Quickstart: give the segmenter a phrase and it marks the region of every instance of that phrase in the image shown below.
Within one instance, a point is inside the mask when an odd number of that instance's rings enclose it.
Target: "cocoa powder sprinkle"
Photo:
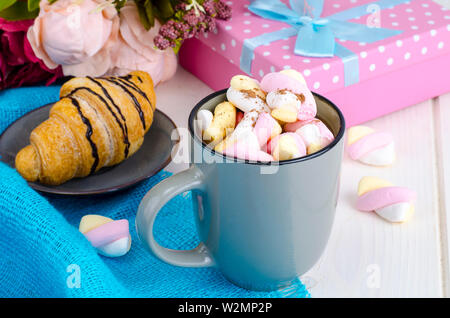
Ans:
[[[295,94],[296,96],[300,101],[302,104],[305,100],[305,98],[304,94]],[[282,90],[278,90],[278,93],[282,95],[287,94],[289,92],[293,93],[292,92],[286,89],[280,89]]]
[[[251,90],[245,89],[247,90],[242,90],[242,92],[246,94],[249,98],[255,98],[257,97],[256,93],[252,90]]]
[[[297,98],[302,102],[300,103],[304,103],[305,102],[305,98],[304,94],[296,94]]]

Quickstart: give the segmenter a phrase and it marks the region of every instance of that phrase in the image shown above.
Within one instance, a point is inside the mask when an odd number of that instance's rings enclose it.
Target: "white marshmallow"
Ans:
[[[393,141],[392,142],[385,146],[381,148],[376,149],[364,155],[358,159],[360,161],[366,164],[378,166],[385,166],[393,164],[395,160],[395,145]]]
[[[241,131],[233,136],[233,138],[239,142],[245,143],[245,144],[248,148],[249,151],[253,151],[260,150],[260,146],[259,141],[256,135],[253,131],[254,130],[241,130]]]
[[[252,111],[245,113],[242,119],[239,123],[235,128],[235,129],[232,134],[237,134],[245,130],[253,130],[253,128],[258,118],[259,114],[260,113],[256,110],[252,110]]]
[[[291,92],[285,90],[282,94],[278,91],[272,91],[267,94],[266,99],[267,105],[272,109],[278,108],[289,107],[294,109],[297,111],[299,110],[301,106],[301,102],[296,95]]]
[[[113,242],[97,248],[98,253],[105,256],[110,257],[117,257],[125,255],[130,249],[131,245],[131,238],[129,235],[128,237],[124,237]]]
[[[300,135],[302,138],[304,142],[307,147],[311,144],[321,145],[322,143],[322,139],[321,134],[319,128],[315,125],[311,124],[307,124],[296,130],[296,133]]]
[[[307,124],[303,126],[296,130],[296,133],[300,135],[302,138],[307,148],[311,145],[314,145],[315,149],[320,149],[328,145],[328,144],[332,141],[328,139],[323,137],[320,130],[318,126],[313,124]]]
[[[213,120],[213,114],[211,111],[204,109],[197,111],[197,125],[199,130],[202,131],[206,130],[211,124]]]
[[[227,91],[227,100],[237,107],[239,109],[245,113],[252,110],[263,111],[270,111],[265,101],[258,97],[250,97],[244,92],[237,90],[231,87]]]
[[[390,222],[403,222],[407,220],[410,216],[411,212],[413,208],[411,203],[409,202],[404,202],[400,203],[387,206],[383,208],[374,211],[377,213],[377,214],[385,219]]]
[[[253,110],[252,111],[245,113],[243,118],[235,128],[232,133],[225,138],[225,140],[218,144],[215,148],[216,151],[222,152],[225,146],[239,141],[249,139],[248,141],[254,144],[254,138],[258,146],[258,151],[260,148],[258,139],[256,135],[253,131],[253,128],[256,122],[259,115],[259,111]]]

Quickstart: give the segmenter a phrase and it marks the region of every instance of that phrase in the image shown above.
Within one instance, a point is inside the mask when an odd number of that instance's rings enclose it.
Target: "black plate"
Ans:
[[[82,178],[76,178],[57,186],[50,186],[29,181],[29,185],[36,190],[49,193],[71,195],[82,195],[97,194],[111,192],[126,188],[154,175],[166,166],[171,160],[171,152],[177,141],[173,141],[171,138],[172,131],[177,128],[171,119],[159,110],[156,110],[152,125],[145,136],[143,144],[137,152],[121,163],[113,167],[104,168],[92,175]],[[17,120],[8,127],[0,137],[0,160],[14,168],[16,154],[24,147],[29,144],[29,137],[32,130],[49,117],[49,113],[52,103],[31,111]]]

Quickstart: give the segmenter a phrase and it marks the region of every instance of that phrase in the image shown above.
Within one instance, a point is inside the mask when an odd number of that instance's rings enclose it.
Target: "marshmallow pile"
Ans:
[[[294,70],[285,70],[275,73],[270,73],[263,77],[260,83],[256,80],[244,75],[237,75],[232,78],[226,96],[228,101],[223,102],[216,106],[213,113],[205,108],[197,113],[197,126],[202,133],[203,141],[215,150],[225,155],[242,159],[266,162],[286,160],[297,158],[314,153],[331,143],[334,139],[334,135],[322,121],[316,118],[317,108],[314,96],[308,88],[305,80],[301,74]]]

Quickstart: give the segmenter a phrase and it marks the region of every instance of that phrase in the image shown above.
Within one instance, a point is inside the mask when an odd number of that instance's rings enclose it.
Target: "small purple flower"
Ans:
[[[216,11],[215,2],[212,0],[208,0],[203,3],[203,7],[205,10],[206,14],[210,16],[214,16],[216,15]]]
[[[194,27],[200,22],[200,19],[201,15],[197,15],[194,10],[190,10],[190,11],[186,13],[183,17],[183,19],[189,26]]]
[[[174,24],[174,26],[179,34],[183,39],[189,31],[190,29],[189,25],[186,23],[178,21],[177,20]]]
[[[184,36],[186,40],[187,39],[194,37],[196,35],[197,31],[195,28],[190,28],[185,34]]]
[[[186,11],[187,4],[184,2],[182,2],[178,4],[175,7],[175,11]]]
[[[211,32],[215,30],[216,28],[216,20],[213,18],[209,16],[208,15],[205,19],[206,28],[205,28],[204,32]]]
[[[171,45],[170,41],[166,39],[162,36],[159,33],[154,39],[154,43],[157,48],[161,50],[164,50],[171,46]]]
[[[175,21],[171,20],[170,20],[160,28],[159,34],[166,38],[173,40],[177,39],[179,35],[179,33],[175,27]]]
[[[157,47],[163,50],[169,47],[173,47],[178,48],[182,41],[194,37],[199,32],[207,33],[216,29],[216,19],[228,20],[231,16],[231,8],[220,0],[204,0],[200,6],[200,1],[195,3],[188,1],[183,1],[175,6],[176,14],[172,19],[168,21],[160,28],[158,36],[155,37],[154,42]]]
[[[227,20],[231,18],[232,14],[232,12],[231,7],[230,7],[226,4],[223,2],[219,0],[215,5],[217,14],[217,18],[224,20]]]

